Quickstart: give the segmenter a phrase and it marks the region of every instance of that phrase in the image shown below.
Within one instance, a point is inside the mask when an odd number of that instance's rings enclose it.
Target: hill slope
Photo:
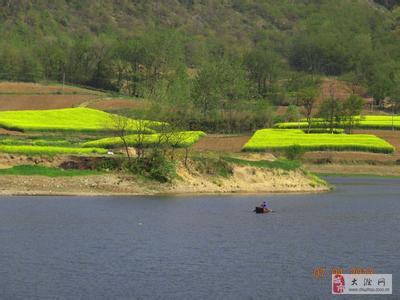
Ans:
[[[264,82],[288,77],[291,72],[303,72],[330,75],[342,75],[366,85],[398,76],[395,66],[400,60],[399,9],[394,6],[400,1],[386,0],[374,1],[364,0],[280,0],[185,0],[151,1],[106,0],[102,1],[78,0],[2,0],[0,4],[0,80],[13,80],[34,81],[46,79],[62,81],[63,75],[70,82],[117,90],[124,90],[135,96],[147,96],[160,88],[160,78],[170,81],[172,72],[178,72],[183,66],[201,69],[205,64],[226,58],[244,65],[251,76],[257,77],[261,71]],[[383,97],[380,86],[375,88],[379,97]],[[394,10],[387,10],[379,3]],[[264,89],[263,98],[268,93]],[[255,82],[261,78],[253,78]]]

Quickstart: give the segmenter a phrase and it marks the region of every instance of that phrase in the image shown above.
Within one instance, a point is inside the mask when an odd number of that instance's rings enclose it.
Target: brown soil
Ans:
[[[389,162],[393,162],[400,158],[400,154],[382,154],[378,153],[356,152],[342,152],[326,151],[321,152],[309,152],[304,155],[304,160],[309,162],[318,163],[318,162],[322,163],[326,162],[327,163],[353,162],[355,163],[364,161],[380,163]]]
[[[364,175],[387,176],[400,176],[400,165],[390,165],[392,166],[384,165],[380,165],[358,164],[326,164],[320,165],[310,164],[306,164],[305,167],[308,170],[315,173],[326,174],[355,174]]]
[[[325,99],[331,97],[333,93],[334,98],[338,98],[342,100],[345,100],[352,92],[353,94],[353,88],[350,84],[343,81],[338,80],[334,78],[325,78],[322,83],[321,88],[320,99]],[[365,95],[365,91],[363,91],[358,87],[354,87],[354,91],[358,94]]]
[[[29,110],[52,109],[69,108],[78,106],[97,97],[94,95],[0,95],[0,111],[21,110]]]
[[[62,92],[62,85],[46,85],[34,83],[10,82],[0,82],[0,94],[4,93],[33,94],[52,94]],[[63,92],[66,93],[90,94],[97,94],[99,95],[103,93],[99,92],[76,87],[72,87],[66,86]]]
[[[22,132],[18,131],[13,131],[2,128],[0,128],[0,135],[6,135],[19,136],[23,136],[26,135]]]
[[[113,110],[126,109],[137,108],[135,109],[141,108],[145,108],[148,104],[144,101],[137,100],[121,99],[102,99],[97,101],[93,101],[87,105],[89,106],[88,107],[101,110],[109,110],[107,111]]]
[[[211,134],[202,138],[199,142],[194,145],[193,149],[200,151],[207,151],[228,152],[240,152],[244,145],[250,138],[252,136],[241,136],[219,135],[211,135]]]

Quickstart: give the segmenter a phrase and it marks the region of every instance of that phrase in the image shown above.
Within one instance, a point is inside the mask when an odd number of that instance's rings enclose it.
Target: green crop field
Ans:
[[[68,109],[42,110],[8,111],[0,112],[0,127],[13,130],[26,131],[39,131],[43,132],[50,131],[65,131],[92,132],[105,131],[114,129],[116,122],[111,114],[98,110],[86,108],[68,108]],[[127,119],[129,124],[127,129],[132,132],[143,131],[150,133],[155,131],[147,127],[156,126],[160,123],[158,122],[145,121],[145,125],[136,120]]]
[[[188,147],[192,145],[198,141],[201,137],[205,136],[205,133],[201,131],[186,131],[184,132],[180,132],[163,135],[159,134],[147,134],[142,136],[142,140],[138,134],[126,136],[126,140],[128,145],[133,147],[139,144],[139,142],[144,144],[145,147],[152,147],[152,146],[160,143],[164,143],[168,144],[173,147],[179,148],[183,148]],[[123,141],[118,137],[111,137],[92,141],[84,143],[83,146],[86,147],[114,148],[123,147]]]
[[[382,153],[390,153],[394,152],[394,147],[387,142],[373,135],[355,134],[351,135],[343,134],[305,134],[302,130],[294,129],[263,129],[257,131],[244,147],[244,151],[284,150],[284,149],[297,144],[307,151],[324,151],[328,150],[335,151],[358,151]]]
[[[107,149],[97,148],[78,148],[66,147],[44,146],[38,146],[20,145],[14,146],[16,145],[0,145],[0,152],[3,153],[17,154],[32,155],[46,155],[69,154],[103,154],[107,153]]]
[[[356,119],[355,128],[374,129],[392,129],[393,127],[396,129],[400,129],[400,116],[394,116],[392,119],[392,116],[374,116],[363,116]],[[284,129],[294,129],[307,128],[308,124],[305,120],[301,120],[301,122],[289,122],[279,123],[275,124],[275,128]],[[312,128],[321,128],[326,127],[329,125],[321,119],[315,118],[312,122]],[[338,124],[337,128],[338,127],[343,127],[343,124]]]

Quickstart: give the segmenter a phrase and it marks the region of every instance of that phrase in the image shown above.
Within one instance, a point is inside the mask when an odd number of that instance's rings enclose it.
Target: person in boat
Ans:
[[[261,207],[265,209],[269,209],[269,205],[268,205],[267,201],[263,201],[261,205]]]

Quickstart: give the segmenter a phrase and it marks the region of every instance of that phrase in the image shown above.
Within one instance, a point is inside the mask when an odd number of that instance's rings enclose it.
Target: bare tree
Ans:
[[[124,146],[129,163],[131,160],[131,158],[129,150],[129,146],[127,140],[127,136],[129,133],[130,126],[132,125],[132,120],[121,115],[117,114],[112,114],[110,118],[110,126],[108,126],[116,137],[120,138]]]
[[[139,159],[143,158],[145,154],[146,144],[146,138],[148,135],[148,129],[149,121],[140,119],[141,120],[135,120],[135,128],[136,134],[135,132],[134,146],[136,150],[137,154],[137,158]]]
[[[149,121],[140,119],[136,120],[117,114],[112,114],[109,121],[110,123],[107,127],[112,131],[113,135],[117,137],[121,140],[127,156],[130,163],[132,158],[129,150],[130,146],[135,148],[137,157],[139,159],[143,158],[145,152],[146,144],[146,137],[147,139],[149,128],[148,130]]]

